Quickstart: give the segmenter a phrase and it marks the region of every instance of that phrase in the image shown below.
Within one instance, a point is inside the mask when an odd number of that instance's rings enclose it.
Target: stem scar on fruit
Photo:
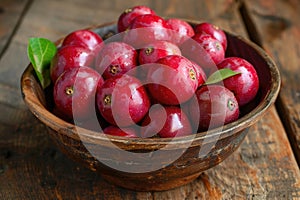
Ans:
[[[192,69],[189,70],[189,75],[192,80],[196,80],[196,74],[194,70]]]
[[[236,106],[233,100],[231,99],[229,99],[227,103],[227,107],[228,107],[230,111],[233,111]]]
[[[216,42],[215,45],[217,50],[220,50],[221,48],[221,43],[220,42]]]
[[[103,100],[105,105],[110,105],[111,103],[111,95],[105,95],[104,99]]]
[[[132,12],[132,10],[133,9],[129,8],[124,11],[126,14]]]
[[[72,95],[74,92],[73,87],[67,87],[65,91],[66,94],[68,95]]]
[[[114,75],[118,73],[118,65],[111,65],[110,68],[110,73]]]
[[[153,47],[149,47],[145,49],[146,56],[147,55],[149,55],[153,52],[154,48]]]
[[[217,30],[221,29],[218,27],[219,26],[213,25],[213,29],[214,28]]]

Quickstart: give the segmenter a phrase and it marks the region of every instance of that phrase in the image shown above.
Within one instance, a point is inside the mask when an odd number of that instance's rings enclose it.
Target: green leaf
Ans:
[[[29,59],[32,64],[38,78],[44,90],[47,86],[49,86],[51,82],[50,75],[50,67],[51,61],[56,53],[57,49],[54,43],[47,39],[43,38],[30,38],[29,41],[27,50],[27,54]]]
[[[224,80],[230,77],[234,76],[238,74],[240,74],[240,72],[236,72],[232,70],[227,68],[223,68],[223,69],[218,70],[209,76],[205,83],[206,85],[211,84],[213,84]]]

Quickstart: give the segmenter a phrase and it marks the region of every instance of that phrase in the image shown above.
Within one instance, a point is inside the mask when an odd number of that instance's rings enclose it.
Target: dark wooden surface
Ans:
[[[237,0],[190,0],[186,1],[178,0],[144,0],[140,1],[128,0],[98,0],[93,1],[77,0],[0,0],[0,199],[138,199],[300,199],[300,175],[299,171],[300,153],[300,88],[298,83],[300,79],[300,5],[298,0],[288,0],[284,1],[272,0],[267,1],[251,0],[247,1]],[[28,110],[23,103],[20,93],[19,81],[22,73],[29,62],[26,53],[26,48],[29,37],[43,37],[55,40],[74,30],[115,20],[123,10],[138,4],[143,4],[151,7],[160,15],[168,17],[177,17],[212,22],[227,30],[231,31],[249,38],[266,49],[280,69],[282,77],[282,88],[277,102],[261,120],[252,128],[239,149],[221,164],[204,172],[196,180],[189,184],[169,191],[159,192],[136,192],[120,188],[104,181],[100,176],[71,160],[59,151],[49,137],[45,128]]]

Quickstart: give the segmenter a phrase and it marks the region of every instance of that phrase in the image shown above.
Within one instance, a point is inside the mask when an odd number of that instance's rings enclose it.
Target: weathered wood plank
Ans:
[[[23,14],[23,10],[25,10],[27,5],[31,1],[27,0],[23,0],[25,1],[19,0],[2,0],[0,3],[0,54],[0,58],[3,53],[3,52],[9,43],[10,38]]]
[[[69,159],[58,150],[48,136],[44,126],[39,123],[28,111],[21,115],[19,108],[24,106],[20,100],[9,103],[10,101],[0,96],[0,103],[10,116],[6,119],[4,114],[0,112],[1,117],[0,128],[0,199],[154,199],[264,199],[268,197],[300,198],[299,185],[300,176],[283,128],[274,108],[256,125],[252,128],[242,145],[234,154],[218,166],[205,172],[195,181],[185,186],[164,192],[136,192],[123,189],[107,183],[98,175],[86,169]],[[0,82],[7,84],[2,87],[9,99],[14,99],[13,88],[18,88],[19,80],[14,78],[20,75],[28,62],[26,52],[27,38],[33,36],[40,36],[54,40],[76,29],[106,22],[116,20],[122,10],[132,5],[143,4],[152,7],[161,16],[178,17],[210,21],[230,31],[246,36],[246,32],[239,14],[239,4],[232,0],[210,0],[204,1],[192,0],[184,3],[180,0],[155,1],[145,0],[138,2],[132,0],[126,1],[119,0],[97,1],[66,0],[62,1],[56,0],[52,1],[42,0],[34,1],[6,52],[0,61]],[[7,107],[6,103],[12,105]],[[13,123],[9,123],[11,118]]]
[[[295,199],[300,198],[300,184],[299,180],[300,174],[287,139],[284,132],[275,132],[274,130],[284,131],[274,107],[273,107],[257,125],[252,127],[244,141],[240,147],[235,153],[222,163],[214,168],[208,170],[201,175],[197,180],[186,186],[168,192],[158,193],[154,193],[155,199],[233,199]]]
[[[257,35],[258,39],[263,46],[272,56],[280,69],[282,77],[282,88],[279,97],[278,105],[279,113],[283,121],[299,164],[300,162],[300,91],[299,82],[300,76],[299,72],[300,54],[300,5],[298,1],[278,1],[274,0],[268,1],[259,1],[256,0],[252,1],[245,1],[245,5],[248,12],[249,20],[252,20],[255,25],[255,29],[252,33]]]
[[[0,103],[2,109],[0,120],[0,136],[1,140],[0,145],[0,199],[110,199],[151,199],[151,193],[137,193],[121,189],[105,182],[102,178],[67,158],[57,150],[47,134],[45,127],[38,122],[28,111],[24,112],[24,105],[21,99],[21,95],[16,101],[14,92],[18,91],[19,83],[19,79],[28,62],[26,55],[26,46],[29,37],[44,37],[54,40],[76,29],[90,26],[116,20],[120,12],[113,9],[114,5],[107,1],[96,2],[92,1],[78,1],[74,3],[73,1],[35,1],[22,22],[8,49],[5,53],[0,61],[0,80],[3,91],[1,94]],[[104,5],[108,3],[110,10]],[[101,5],[105,7],[102,10]]]

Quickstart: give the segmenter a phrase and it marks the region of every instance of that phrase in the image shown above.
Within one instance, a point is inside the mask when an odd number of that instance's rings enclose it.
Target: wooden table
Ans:
[[[140,1],[128,0],[96,0],[92,1],[80,0],[0,0],[0,199],[130,199],[275,199],[300,199],[300,175],[299,171],[300,155],[300,88],[299,84],[300,72],[300,2],[296,0],[281,1],[277,0],[262,1],[258,0],[154,0],[144,0]],[[74,30],[111,21],[115,21],[123,10],[138,4],[147,5],[154,9],[159,15],[169,17],[177,17],[212,22],[227,30],[234,32],[250,39],[265,49],[272,57],[280,69],[282,77],[282,88],[276,103],[269,111],[251,130],[237,151],[222,163],[215,167],[202,173],[196,180],[189,184],[169,191],[161,192],[136,192],[123,189],[105,182],[100,176],[72,161],[58,150],[49,137],[45,128],[28,110],[24,104],[21,96],[19,83],[21,74],[29,62],[27,58],[26,50],[29,37],[43,37],[54,40]]]

